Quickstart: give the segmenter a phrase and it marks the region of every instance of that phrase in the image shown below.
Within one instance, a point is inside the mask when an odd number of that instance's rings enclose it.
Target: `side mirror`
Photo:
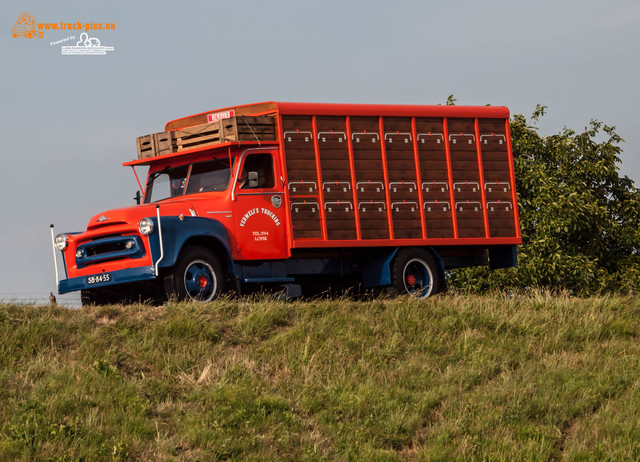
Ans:
[[[249,171],[248,174],[248,182],[249,188],[254,188],[258,187],[258,182],[259,184],[258,177],[258,172],[256,171]]]
[[[137,205],[140,205],[142,197],[140,192],[139,190],[135,192],[134,200],[135,200]]]

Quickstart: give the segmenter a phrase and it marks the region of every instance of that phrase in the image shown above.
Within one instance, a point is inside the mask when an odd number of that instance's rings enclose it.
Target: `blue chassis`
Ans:
[[[295,282],[295,274],[339,274],[342,270],[338,262],[325,259],[292,259],[276,261],[252,262],[232,262],[228,236],[224,227],[216,220],[199,217],[162,217],[163,246],[164,256],[158,267],[163,268],[174,266],[183,246],[191,239],[212,239],[221,244],[227,254],[230,276],[236,277],[243,282]],[[102,273],[61,280],[58,285],[59,294],[138,281],[148,281],[156,278],[154,266],[147,266],[128,268],[109,272],[111,281],[92,284],[87,283],[88,278]],[[384,248],[370,249],[368,257],[363,261],[363,281],[366,288],[391,284],[390,264],[399,247]],[[508,246],[508,248],[492,249],[492,267],[504,267],[515,266],[516,261],[515,246]],[[149,237],[152,260],[156,265],[160,256],[160,249],[158,233],[154,231]],[[432,248],[431,251],[438,261],[443,277],[445,264]],[[157,230],[157,217],[149,217],[154,223]]]

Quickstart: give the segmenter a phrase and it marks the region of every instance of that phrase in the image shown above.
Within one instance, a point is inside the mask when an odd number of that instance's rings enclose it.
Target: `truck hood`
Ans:
[[[96,215],[91,218],[87,226],[87,230],[91,230],[116,225],[128,224],[137,227],[139,221],[144,217],[156,217],[156,204],[143,204],[135,206],[114,209],[103,212]],[[191,210],[195,210],[191,201],[169,201],[159,203],[160,207],[160,214],[163,216],[191,215]]]

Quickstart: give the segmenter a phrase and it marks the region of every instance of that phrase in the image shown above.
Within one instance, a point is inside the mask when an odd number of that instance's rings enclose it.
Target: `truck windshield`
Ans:
[[[157,202],[173,197],[202,192],[226,190],[229,184],[231,169],[228,159],[213,159],[211,160],[173,168],[167,167],[162,170],[149,174],[145,197],[145,203]]]

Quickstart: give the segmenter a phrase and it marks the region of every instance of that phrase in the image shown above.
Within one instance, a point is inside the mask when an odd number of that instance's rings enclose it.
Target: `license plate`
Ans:
[[[86,280],[87,285],[91,285],[99,283],[109,282],[111,281],[111,277],[110,273],[101,273],[103,274],[94,275],[87,277],[87,282]]]

